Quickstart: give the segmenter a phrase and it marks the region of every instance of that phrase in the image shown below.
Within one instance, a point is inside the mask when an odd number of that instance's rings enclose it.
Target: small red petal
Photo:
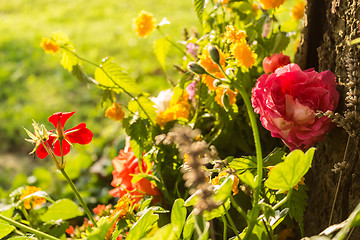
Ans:
[[[90,143],[92,140],[93,134],[90,130],[86,128],[86,124],[84,123],[80,123],[79,125],[73,128],[66,130],[65,133],[66,139],[72,143],[77,143],[85,145],[86,144]]]
[[[63,152],[63,156],[67,155],[70,151],[70,145],[65,139],[63,140],[62,141],[62,146]],[[61,156],[60,143],[60,141],[58,140],[56,140],[53,146],[53,152],[54,152],[56,156]]]
[[[75,111],[72,112],[64,112],[66,113],[60,112],[55,113],[51,116],[50,116],[48,120],[53,124],[56,129],[59,122],[63,128],[66,122],[75,112]]]
[[[44,144],[40,144],[37,150],[36,151],[37,156],[41,159],[44,159],[48,154],[44,146],[42,145]],[[57,137],[52,136],[51,135],[47,141],[46,141],[49,147],[51,148],[51,147],[53,143],[56,138]]]

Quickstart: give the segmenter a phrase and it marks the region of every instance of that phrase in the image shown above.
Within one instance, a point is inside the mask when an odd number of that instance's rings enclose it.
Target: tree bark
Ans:
[[[340,100],[337,112],[342,114],[349,109],[345,99],[349,90],[346,85],[352,76],[360,76],[360,65],[358,64],[360,55],[359,45],[350,46],[349,42],[360,36],[359,24],[360,14],[360,0],[308,0],[300,48],[296,57],[296,61],[303,69],[314,68],[319,71],[330,70],[336,74],[340,96]],[[360,171],[358,166],[359,156],[357,152],[358,142],[354,136],[350,138],[347,132],[341,128],[336,128],[329,133],[324,141],[318,144],[312,167],[306,177],[306,184],[309,188],[308,195],[308,206],[304,218],[305,236],[317,235],[328,226],[338,182],[341,178],[331,224],[339,223],[348,217],[351,212],[360,202]],[[355,229],[350,239],[360,239],[360,229]],[[345,163],[343,159],[348,140],[349,139],[348,150],[345,157]],[[353,60],[354,66],[349,70],[349,59]]]

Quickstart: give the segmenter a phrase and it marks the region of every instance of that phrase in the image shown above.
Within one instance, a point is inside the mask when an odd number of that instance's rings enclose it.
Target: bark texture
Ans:
[[[295,60],[303,69],[314,68],[319,71],[330,70],[335,73],[339,85],[338,89],[341,95],[337,111],[341,114],[347,111],[348,106],[345,99],[349,90],[347,84],[352,79],[360,77],[360,65],[348,66],[349,58],[356,62],[360,62],[360,51],[358,45],[350,46],[349,42],[360,36],[359,24],[360,14],[360,0],[308,0],[305,23],[299,50]],[[338,223],[347,218],[352,211],[360,202],[360,181],[359,156],[356,150],[359,144],[355,138],[350,138],[347,154],[343,163],[344,154],[348,140],[348,133],[343,128],[335,128],[327,137],[325,141],[318,144],[312,167],[306,177],[306,184],[309,188],[308,195],[309,195],[308,204],[304,219],[305,235],[310,236],[318,234],[328,226],[333,202],[338,182],[341,174],[341,179],[331,224]],[[360,230],[356,228],[350,239],[360,239]]]

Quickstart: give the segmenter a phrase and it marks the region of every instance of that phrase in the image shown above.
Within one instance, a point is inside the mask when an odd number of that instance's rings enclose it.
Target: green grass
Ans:
[[[59,56],[46,55],[39,45],[42,37],[49,37],[53,31],[62,31],[68,35],[75,46],[79,55],[96,62],[107,56],[114,56],[117,62],[129,72],[141,85],[145,90],[155,94],[160,90],[168,87],[166,78],[153,53],[153,41],[162,36],[158,32],[154,32],[147,38],[140,38],[132,30],[133,20],[141,9],[152,12],[158,23],[164,16],[172,23],[162,29],[175,40],[181,40],[183,27],[190,27],[198,24],[192,5],[192,1],[171,1],[167,0],[147,1],[109,1],[79,0],[75,1],[45,0],[13,0],[9,1],[1,0],[0,9],[0,29],[2,33],[0,37],[0,99],[2,103],[0,115],[1,144],[0,151],[16,151],[20,148],[27,151],[30,147],[23,140],[25,133],[21,127],[31,128],[32,119],[43,123],[53,112],[62,111],[77,111],[76,115],[82,120],[98,123],[103,114],[104,110],[99,107],[99,91],[78,81],[61,67],[58,60]],[[171,74],[176,81],[177,75],[171,68],[172,63],[180,63],[181,57],[173,48],[168,59],[168,65]],[[94,68],[84,65],[87,72],[92,73]],[[100,120],[101,124],[108,124],[113,122]]]
[[[176,41],[182,39],[183,28],[198,27],[198,21],[192,6],[192,1],[181,1],[159,0],[155,1],[125,0],[112,1],[84,0],[0,0],[0,100],[1,104],[0,117],[0,182],[0,196],[6,196],[6,193],[1,194],[2,188],[7,189],[29,183],[27,178],[36,166],[53,167],[50,160],[39,160],[27,155],[32,149],[31,144],[24,141],[27,136],[23,128],[32,129],[32,119],[45,124],[49,129],[53,128],[46,119],[54,112],[76,111],[75,115],[68,122],[64,128],[72,127],[84,120],[95,136],[90,146],[77,148],[93,161],[106,158],[110,160],[117,152],[117,148],[122,147],[124,135],[120,123],[104,117],[104,110],[100,105],[100,90],[79,81],[60,66],[59,55],[45,54],[40,45],[42,37],[50,37],[52,32],[61,31],[68,35],[75,46],[79,55],[97,63],[104,57],[111,56],[137,80],[143,89],[155,95],[161,90],[169,87],[166,78],[153,52],[153,42],[162,36],[156,31],[147,38],[140,38],[132,30],[133,20],[141,9],[152,13],[158,23],[165,16],[172,24],[163,27],[163,31]],[[172,68],[172,64],[181,63],[182,54],[175,49],[171,49],[167,59],[168,73],[176,81],[180,78]],[[87,74],[92,75],[95,68],[84,64]],[[73,176],[79,175],[83,167],[82,160]],[[77,159],[76,152],[68,158]],[[19,173],[17,178],[12,177]]]

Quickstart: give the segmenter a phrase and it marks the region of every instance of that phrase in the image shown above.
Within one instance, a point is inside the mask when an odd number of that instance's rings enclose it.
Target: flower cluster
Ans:
[[[318,73],[312,69],[304,71],[296,64],[289,64],[281,68],[278,68],[273,74],[263,74],[257,81],[256,85],[252,91],[252,102],[255,112],[260,114],[260,119],[263,126],[270,131],[272,136],[281,138],[286,145],[292,150],[297,149],[306,149],[322,139],[327,131],[333,126],[330,119],[326,117],[316,118],[315,113],[319,110],[323,112],[335,110],[338,104],[339,94],[336,89],[336,83],[334,74],[329,71]]]
[[[287,0],[260,0],[260,4],[261,3],[263,8],[267,10],[267,9],[271,9],[276,8],[283,4]]]
[[[53,54],[59,51],[60,49],[60,45],[51,39],[47,38],[43,38],[40,45],[44,49],[45,53],[51,53]]]
[[[20,199],[23,200],[24,208],[27,209],[36,208],[34,207],[40,206],[47,201],[46,200],[46,199],[36,196],[30,196],[30,195],[40,191],[42,191],[42,189],[34,186],[26,186],[25,190],[24,190],[20,196]]]
[[[124,150],[120,150],[119,155],[112,160],[114,168],[113,173],[113,180],[111,184],[115,189],[110,190],[109,194],[114,197],[121,197],[128,194],[132,197],[138,201],[144,197],[145,195],[158,196],[160,195],[160,191],[156,187],[156,186],[147,179],[143,178],[136,182],[132,182],[133,176],[141,173],[146,172],[151,173],[149,170],[149,166],[143,160],[139,161],[135,156],[129,144],[127,145]],[[138,166],[140,162],[141,166]]]

